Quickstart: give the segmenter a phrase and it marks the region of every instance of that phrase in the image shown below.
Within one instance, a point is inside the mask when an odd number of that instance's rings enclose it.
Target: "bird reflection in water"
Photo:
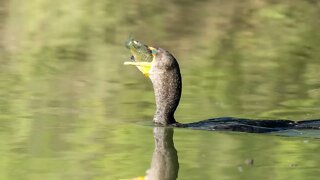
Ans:
[[[174,129],[173,128],[165,127],[154,127],[153,130],[155,145],[150,168],[146,171],[146,175],[143,177],[134,178],[133,180],[176,180],[178,176],[179,165],[177,151],[175,148],[173,140]]]
[[[152,158],[151,165],[150,169],[147,172],[146,179],[155,180],[173,180],[177,179],[178,175],[179,165],[177,151],[175,148],[173,140],[173,136],[174,132],[173,128],[159,127],[154,127],[153,131],[155,143],[155,146]]]

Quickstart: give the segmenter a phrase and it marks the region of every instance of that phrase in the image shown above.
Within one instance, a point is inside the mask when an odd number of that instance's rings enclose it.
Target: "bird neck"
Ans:
[[[153,120],[155,124],[162,125],[168,125],[177,123],[174,117],[175,110],[179,104],[180,99],[182,90],[182,83],[180,71],[178,63],[176,63],[175,66],[169,69],[160,69],[152,71],[153,68],[151,68],[150,78],[152,82],[155,96],[156,106],[156,111]]]

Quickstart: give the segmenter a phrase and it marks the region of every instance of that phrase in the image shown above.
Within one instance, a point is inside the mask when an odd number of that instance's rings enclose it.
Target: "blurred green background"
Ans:
[[[320,2],[313,0],[223,0],[153,0],[114,1],[110,0],[93,1],[87,0],[34,0],[30,1],[14,0],[0,0],[0,172],[0,179],[124,179],[143,175],[150,164],[153,147],[152,127],[142,125],[151,122],[155,107],[151,83],[136,68],[123,66],[123,62],[129,59],[131,53],[124,47],[124,43],[130,34],[144,43],[169,50],[179,61],[183,79],[183,92],[181,102],[175,117],[180,122],[188,122],[223,116],[259,118],[291,119],[296,120],[320,118]],[[175,135],[180,165],[179,179],[300,179],[304,177],[315,177],[320,160],[316,153],[320,143],[317,139],[287,138],[264,135],[251,135],[181,130],[176,130]],[[258,160],[256,165],[243,172],[236,170],[246,157],[253,157]],[[298,164],[292,168],[291,164]]]

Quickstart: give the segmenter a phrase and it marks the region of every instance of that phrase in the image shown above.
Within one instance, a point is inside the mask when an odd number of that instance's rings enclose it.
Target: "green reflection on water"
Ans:
[[[222,116],[233,116],[257,118],[268,118],[311,119],[320,117],[320,62],[319,3],[315,1],[283,0],[279,2],[259,1],[166,1],[166,5],[157,2],[145,1],[134,2],[118,1],[59,0],[55,1],[41,0],[32,2],[13,0],[0,2],[0,94],[0,152],[1,156],[0,171],[1,179],[110,179],[129,178],[143,175],[150,164],[153,148],[152,131],[150,127],[130,124],[134,122],[150,122],[154,112],[154,100],[151,83],[136,70],[122,65],[131,55],[122,45],[130,33],[146,44],[164,47],[173,53],[179,61],[183,78],[183,95],[176,117],[181,123]],[[318,141],[314,140],[304,144],[302,138],[282,138],[275,136],[263,136],[179,130],[174,134],[180,163],[179,178],[184,179],[233,179],[237,178],[254,179],[278,179],[314,177],[319,161],[317,157]],[[254,157],[256,164],[252,167],[244,167],[241,174],[237,169],[245,158]]]

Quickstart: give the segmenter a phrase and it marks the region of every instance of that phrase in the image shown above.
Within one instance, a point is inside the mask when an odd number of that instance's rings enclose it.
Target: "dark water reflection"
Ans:
[[[229,178],[231,179],[244,178],[274,179],[269,174],[277,174],[276,179],[288,179],[293,177],[298,179],[307,177],[311,179],[317,179],[318,164],[319,159],[316,154],[313,156],[314,160],[310,161],[309,157],[301,154],[301,151],[308,151],[319,147],[313,147],[319,140],[311,139],[302,139],[274,136],[269,135],[251,136],[247,134],[233,133],[229,133],[213,134],[208,140],[206,136],[202,136],[208,141],[205,143],[198,144],[199,149],[189,149],[184,147],[194,143],[193,139],[184,139],[182,150],[178,150],[179,156],[182,162],[182,166],[185,167],[179,175],[179,161],[177,151],[174,144],[173,137],[174,128],[153,127],[154,142],[155,146],[153,152],[150,168],[146,172],[144,178],[155,180],[165,180],[184,179],[196,179],[199,177],[206,179],[212,179]],[[197,155],[193,154],[197,151],[201,151]],[[229,143],[222,143],[225,139]],[[278,151],[273,151],[275,146]],[[264,145],[260,141],[265,141]],[[177,129],[179,134],[182,132]],[[297,169],[300,173],[296,174]],[[263,173],[264,170],[269,173]]]
[[[179,60],[183,78],[183,88],[182,100],[176,115],[177,121],[188,122],[223,116],[232,116],[254,118],[316,119],[320,117],[320,45],[319,2],[310,0],[291,0],[269,1],[265,0],[225,1],[208,0],[152,1],[118,1],[60,0],[52,1],[44,0],[34,1],[0,0],[0,159],[0,179],[126,179],[144,175],[150,165],[153,149],[152,127],[141,125],[151,121],[154,111],[154,100],[151,83],[134,68],[123,66],[123,62],[129,58],[129,53],[123,45],[129,34],[150,45],[163,47],[171,51]],[[260,135],[195,131],[176,129],[174,141],[179,157],[179,179],[309,179],[317,176],[319,140],[313,138]],[[242,162],[248,159],[254,159],[254,166],[248,166]],[[308,136],[317,137],[317,133],[309,132]]]

